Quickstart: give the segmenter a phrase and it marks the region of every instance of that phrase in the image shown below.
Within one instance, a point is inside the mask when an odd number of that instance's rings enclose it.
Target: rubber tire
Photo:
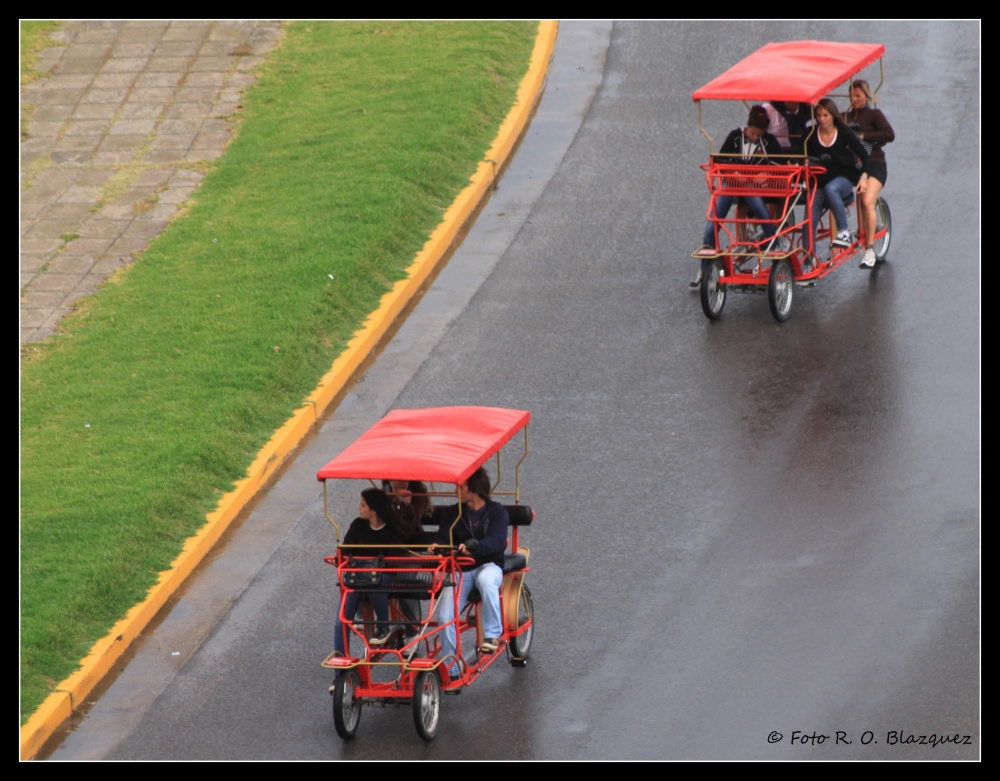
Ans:
[[[891,230],[891,215],[888,204],[882,197],[879,197],[875,205],[876,219],[876,233],[880,230],[883,225],[887,228],[887,234],[872,245],[877,261],[884,261],[887,256],[892,235]]]
[[[772,315],[779,322],[784,322],[789,318],[793,302],[794,286],[794,273],[788,258],[783,258],[774,262],[770,269],[768,284],[768,301]]]
[[[524,622],[522,617],[530,618],[532,622],[531,626],[522,634],[511,638],[509,648],[513,657],[526,660],[529,656],[533,633],[534,623],[533,603],[530,591],[526,585],[522,585],[519,597],[518,608],[518,629]]]
[[[717,320],[721,315],[725,305],[727,291],[726,286],[718,284],[718,278],[724,274],[725,267],[722,258],[707,258],[702,263],[702,274],[700,296],[703,312],[709,320]]]
[[[412,701],[414,724],[418,734],[424,741],[431,741],[436,735],[440,722],[440,710],[441,698],[440,681],[435,670],[423,670],[416,675],[414,681],[414,695]]]
[[[342,739],[347,740],[353,739],[357,733],[360,721],[362,705],[360,701],[354,702],[353,691],[360,687],[360,679],[356,670],[343,670],[338,673],[335,681],[333,697],[333,711],[334,721],[337,733]]]

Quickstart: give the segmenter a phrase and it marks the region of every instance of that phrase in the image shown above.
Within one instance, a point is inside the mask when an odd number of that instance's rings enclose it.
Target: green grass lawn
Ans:
[[[62,334],[22,350],[21,405],[21,710],[23,721],[125,612],[141,599],[234,480],[242,478],[255,455],[327,371],[350,337],[408,265],[483,157],[510,107],[529,60],[538,23],[309,23],[292,24],[246,97],[236,138],[195,195],[192,205],[140,258],[63,322]]]

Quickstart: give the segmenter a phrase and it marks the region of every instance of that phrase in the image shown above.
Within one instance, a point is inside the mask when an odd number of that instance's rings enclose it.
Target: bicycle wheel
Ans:
[[[726,301],[726,287],[720,283],[720,279],[725,275],[725,268],[722,258],[712,258],[703,261],[700,297],[704,314],[711,320],[715,320],[720,317]]]
[[[433,739],[438,729],[441,697],[440,690],[440,684],[436,670],[426,670],[417,674],[414,683],[414,692],[412,703],[414,722],[418,735],[427,742]]]
[[[771,265],[768,282],[768,300],[772,315],[779,322],[783,322],[788,319],[792,305],[794,285],[794,275],[791,265],[787,259],[783,258]]]
[[[530,591],[526,585],[522,585],[519,596],[517,618],[517,627],[519,628],[531,622],[523,632],[510,640],[510,650],[513,657],[523,660],[528,658],[532,640],[534,627],[533,620],[533,603]]]
[[[876,235],[884,228],[886,233],[872,245],[877,261],[884,261],[887,255],[891,238],[891,216],[888,204],[883,198],[879,197],[876,202],[875,208],[876,220]]]
[[[335,682],[333,696],[333,713],[336,730],[341,739],[348,740],[354,738],[358,730],[362,706],[361,700],[355,697],[355,690],[360,687],[360,678],[355,670],[344,670],[339,673]]]

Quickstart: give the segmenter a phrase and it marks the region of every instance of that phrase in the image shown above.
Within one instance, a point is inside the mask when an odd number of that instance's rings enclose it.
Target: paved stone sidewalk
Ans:
[[[49,75],[21,88],[22,107],[30,117],[21,144],[20,260],[21,342],[48,337],[76,299],[96,291],[103,280],[116,269],[131,262],[166,225],[201,181],[204,162],[219,157],[232,134],[228,118],[237,108],[242,90],[256,79],[251,72],[280,38],[279,22],[71,22],[52,35],[53,47],[42,51],[37,69]]]

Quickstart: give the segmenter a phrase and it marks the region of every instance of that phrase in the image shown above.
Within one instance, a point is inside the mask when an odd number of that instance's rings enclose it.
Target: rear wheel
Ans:
[[[522,585],[519,596],[517,618],[517,628],[527,625],[527,628],[520,634],[510,639],[510,650],[514,658],[523,660],[528,658],[533,634],[533,604],[530,591],[527,586]]]
[[[355,670],[344,670],[339,673],[335,682],[333,696],[333,713],[336,730],[339,736],[345,740],[353,739],[357,732],[360,720],[362,704],[360,699],[355,696],[355,692],[360,686],[360,678]]]
[[[886,233],[872,245],[877,260],[882,261],[886,259],[891,239],[891,215],[887,202],[881,197],[877,199],[875,207],[876,221],[876,235],[884,228]]]
[[[783,258],[772,264],[769,275],[768,286],[768,299],[772,315],[777,321],[783,322],[789,318],[792,304],[794,285],[794,277],[791,265],[788,259]]]
[[[703,260],[700,295],[702,308],[706,316],[711,320],[715,320],[720,317],[725,304],[726,296],[726,288],[720,281],[725,274],[725,267],[722,258],[713,258]]]
[[[435,737],[439,723],[441,695],[439,679],[435,670],[425,670],[416,675],[414,685],[414,693],[412,702],[414,722],[418,734],[424,741],[430,741]]]

